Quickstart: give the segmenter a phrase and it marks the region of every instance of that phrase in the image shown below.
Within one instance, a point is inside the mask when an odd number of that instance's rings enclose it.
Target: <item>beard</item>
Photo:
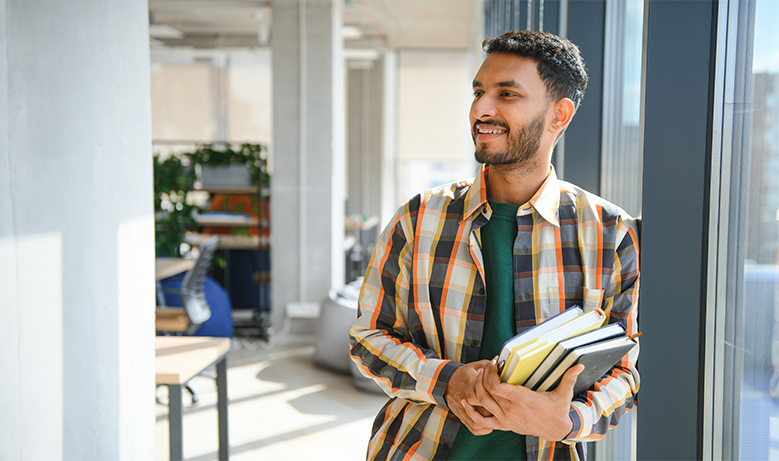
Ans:
[[[508,130],[508,141],[505,150],[495,152],[489,151],[486,145],[477,146],[475,152],[475,159],[480,163],[492,165],[514,165],[518,167],[528,166],[537,156],[540,145],[545,123],[545,109],[527,124],[518,129],[510,129],[507,124],[499,121],[489,121],[490,124],[498,126]],[[476,124],[474,124],[472,135],[475,139],[477,131]]]

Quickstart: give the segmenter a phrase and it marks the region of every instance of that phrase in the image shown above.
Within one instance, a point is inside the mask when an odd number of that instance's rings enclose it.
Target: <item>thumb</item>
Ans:
[[[572,367],[564,374],[558,389],[572,395],[577,379],[579,375],[585,368],[583,364],[578,364]]]

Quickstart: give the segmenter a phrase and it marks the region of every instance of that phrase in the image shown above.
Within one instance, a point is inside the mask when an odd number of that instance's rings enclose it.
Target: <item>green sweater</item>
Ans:
[[[518,207],[509,204],[489,201],[492,211],[492,215],[488,223],[481,228],[482,250],[487,290],[485,320],[479,359],[492,359],[499,354],[504,342],[516,334],[516,321],[514,306],[513,273],[513,247],[518,231],[516,216]],[[496,430],[487,435],[475,436],[462,424],[447,460],[526,460],[525,436],[516,433]]]

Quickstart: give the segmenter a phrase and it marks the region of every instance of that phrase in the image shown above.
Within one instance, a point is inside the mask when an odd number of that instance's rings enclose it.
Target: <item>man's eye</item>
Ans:
[[[480,97],[483,93],[480,91],[474,91],[474,94],[473,92],[474,97]]]
[[[515,97],[516,95],[516,94],[509,92],[503,92],[501,95],[501,96],[506,97]]]

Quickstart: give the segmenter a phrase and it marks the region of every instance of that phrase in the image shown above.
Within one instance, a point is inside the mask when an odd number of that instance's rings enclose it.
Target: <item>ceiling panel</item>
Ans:
[[[371,43],[374,47],[444,49],[468,49],[475,25],[477,8],[481,8],[481,0],[347,0],[343,9],[343,24],[359,27],[363,34],[363,43]],[[263,45],[258,37],[263,35],[262,30],[265,26],[267,36],[272,25],[271,0],[149,0],[150,23],[169,26],[183,33],[183,38],[157,38],[167,46],[191,46],[202,48],[225,46],[259,47]]]
[[[423,48],[468,49],[477,19],[476,13],[482,2],[475,0],[365,0],[372,4],[384,23],[393,46],[397,48]]]

